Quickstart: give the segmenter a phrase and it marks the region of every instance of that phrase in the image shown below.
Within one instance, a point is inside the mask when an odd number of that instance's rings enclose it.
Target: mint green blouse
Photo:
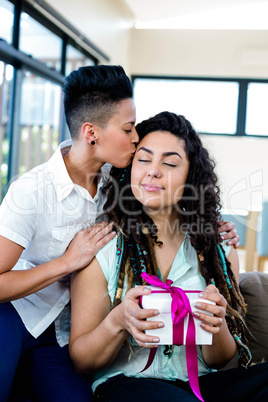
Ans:
[[[94,392],[98,385],[119,374],[123,374],[131,377],[156,378],[170,380],[177,380],[188,381],[185,346],[175,346],[171,358],[164,355],[165,345],[160,345],[157,349],[157,353],[151,366],[145,371],[141,373],[147,362],[149,354],[149,349],[145,348],[140,348],[130,335],[128,341],[132,345],[133,351],[132,353],[129,347],[123,344],[117,356],[111,364],[106,368],[97,372],[91,379],[93,392]],[[199,272],[197,256],[195,251],[190,242],[189,238],[186,237],[178,251],[173,262],[168,278],[173,281],[173,285],[188,290],[204,290],[206,286],[205,280]],[[115,295],[115,286],[117,278],[116,266],[118,257],[116,253],[117,249],[117,239],[115,238],[110,242],[97,253],[96,257],[106,278],[108,291],[112,303]],[[202,357],[201,347],[197,345],[198,365],[198,370],[199,376],[215,371],[207,366]],[[231,247],[224,242],[223,245],[227,256]],[[127,284],[125,280],[123,292],[123,296],[125,295]]]

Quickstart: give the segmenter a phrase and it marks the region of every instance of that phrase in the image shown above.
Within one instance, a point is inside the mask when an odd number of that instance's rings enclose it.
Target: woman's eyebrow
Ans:
[[[137,151],[138,152],[141,150],[143,150],[148,153],[153,154],[153,152],[149,149],[144,147],[140,147]]]
[[[135,121],[131,121],[123,123],[123,125],[132,124],[130,125],[135,125]]]
[[[161,155],[163,156],[167,156],[176,155],[179,156],[182,160],[182,156],[177,152],[165,152]]]
[[[166,152],[162,153],[162,156],[168,156],[175,155],[180,156],[178,157],[182,159],[182,157],[179,153],[175,152]],[[138,153],[141,149],[142,150],[148,153],[153,154],[153,151],[145,147],[140,147],[137,151]]]

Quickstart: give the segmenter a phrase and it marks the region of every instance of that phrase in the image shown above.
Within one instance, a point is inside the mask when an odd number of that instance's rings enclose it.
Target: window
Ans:
[[[9,143],[8,132],[10,103],[11,97],[11,92],[13,77],[13,67],[4,63],[0,61],[0,144],[1,148],[0,159],[0,199],[2,198],[6,190],[8,173],[8,165]]]
[[[268,84],[260,83],[251,83],[248,85],[247,96],[247,109],[246,130],[246,134],[255,135],[268,136],[268,119],[267,115],[268,107]]]
[[[48,67],[53,68],[60,71],[61,67],[61,52],[62,40],[56,35],[43,26],[26,13],[21,13],[20,32],[20,42],[19,46],[20,50],[34,58],[45,63]]]
[[[12,33],[14,12],[14,8],[13,4],[6,0],[0,0],[0,38],[8,42],[6,43],[11,43],[12,41]]]
[[[0,45],[0,145],[1,149],[0,160],[0,203],[6,191],[8,185],[15,177],[48,160],[60,142],[69,137],[69,132],[63,115],[62,88],[66,75],[72,70],[84,65],[93,65],[102,60],[109,61],[108,57],[85,37],[46,2],[31,2],[27,0],[0,0]]]
[[[94,61],[81,52],[70,45],[67,46],[66,67],[66,75],[68,75],[72,71],[77,69],[80,67],[90,65],[94,65]]]
[[[238,99],[238,84],[231,82],[189,80],[149,79],[135,79],[134,84],[135,99],[137,110],[137,122],[149,117],[161,111],[167,110],[184,116],[193,122],[197,131],[203,133],[222,133],[235,134],[236,131]]]
[[[22,87],[22,95],[20,119],[19,153],[18,174],[22,174],[34,167],[48,160],[59,144],[60,111],[61,99],[61,87],[33,74],[28,71],[24,71]]]
[[[215,78],[171,77],[160,77],[132,76],[134,87],[134,96],[137,109],[137,121],[139,122],[162,111],[166,110],[183,115],[192,122],[197,132],[204,134],[243,135],[268,136],[268,120],[267,116],[268,104],[268,80],[231,79]]]

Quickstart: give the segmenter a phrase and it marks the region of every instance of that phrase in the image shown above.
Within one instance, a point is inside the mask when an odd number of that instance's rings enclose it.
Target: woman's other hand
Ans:
[[[212,345],[202,345],[202,353],[204,360],[208,366],[216,368],[223,367],[231,361],[237,351],[237,347],[234,339],[229,330],[225,319],[226,313],[227,303],[226,299],[222,296],[214,285],[209,285],[200,295],[200,300],[196,306],[199,309],[204,311],[194,310],[194,316],[200,320],[200,326],[205,330],[213,334],[213,338]],[[215,305],[203,302],[202,299],[209,300],[215,302]],[[208,312],[214,315],[207,314]]]
[[[111,240],[116,236],[116,232],[112,231],[113,223],[107,224],[107,222],[102,222],[93,225],[77,233],[73,240],[70,243],[63,256],[62,257],[65,261],[68,267],[69,273],[83,268],[87,266],[92,260],[98,251],[103,247]]]
[[[232,222],[220,221],[218,230],[221,235],[221,238],[224,240],[228,240],[227,245],[233,245],[236,249],[238,248],[240,244],[239,242],[240,238],[235,227],[235,224]]]
[[[227,303],[226,299],[220,294],[217,288],[213,285],[209,285],[200,295],[200,301],[194,305],[199,309],[193,312],[194,316],[201,321],[200,326],[207,331],[213,334],[217,334],[220,330],[223,323],[225,323],[225,317],[226,313]],[[213,304],[202,302],[202,298],[203,299],[210,300],[216,304]],[[208,313],[213,315],[206,314]]]

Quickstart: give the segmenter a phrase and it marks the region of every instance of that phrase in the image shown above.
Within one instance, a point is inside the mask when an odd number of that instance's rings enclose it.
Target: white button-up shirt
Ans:
[[[102,213],[105,197],[101,190],[102,185],[108,180],[110,166],[103,166],[96,195],[93,199],[86,189],[73,183],[68,174],[62,155],[66,154],[72,145],[71,140],[67,140],[59,146],[54,154],[48,162],[33,169],[22,176],[12,184],[0,208],[0,234],[25,248],[19,260],[13,269],[17,270],[28,269],[56,258],[62,255],[77,232],[93,224]],[[34,337],[38,337],[55,320],[57,340],[61,346],[67,344],[69,339],[69,325],[70,317],[68,304],[70,300],[69,277],[65,277],[45,288],[24,298],[11,302],[19,314],[27,329]]]

